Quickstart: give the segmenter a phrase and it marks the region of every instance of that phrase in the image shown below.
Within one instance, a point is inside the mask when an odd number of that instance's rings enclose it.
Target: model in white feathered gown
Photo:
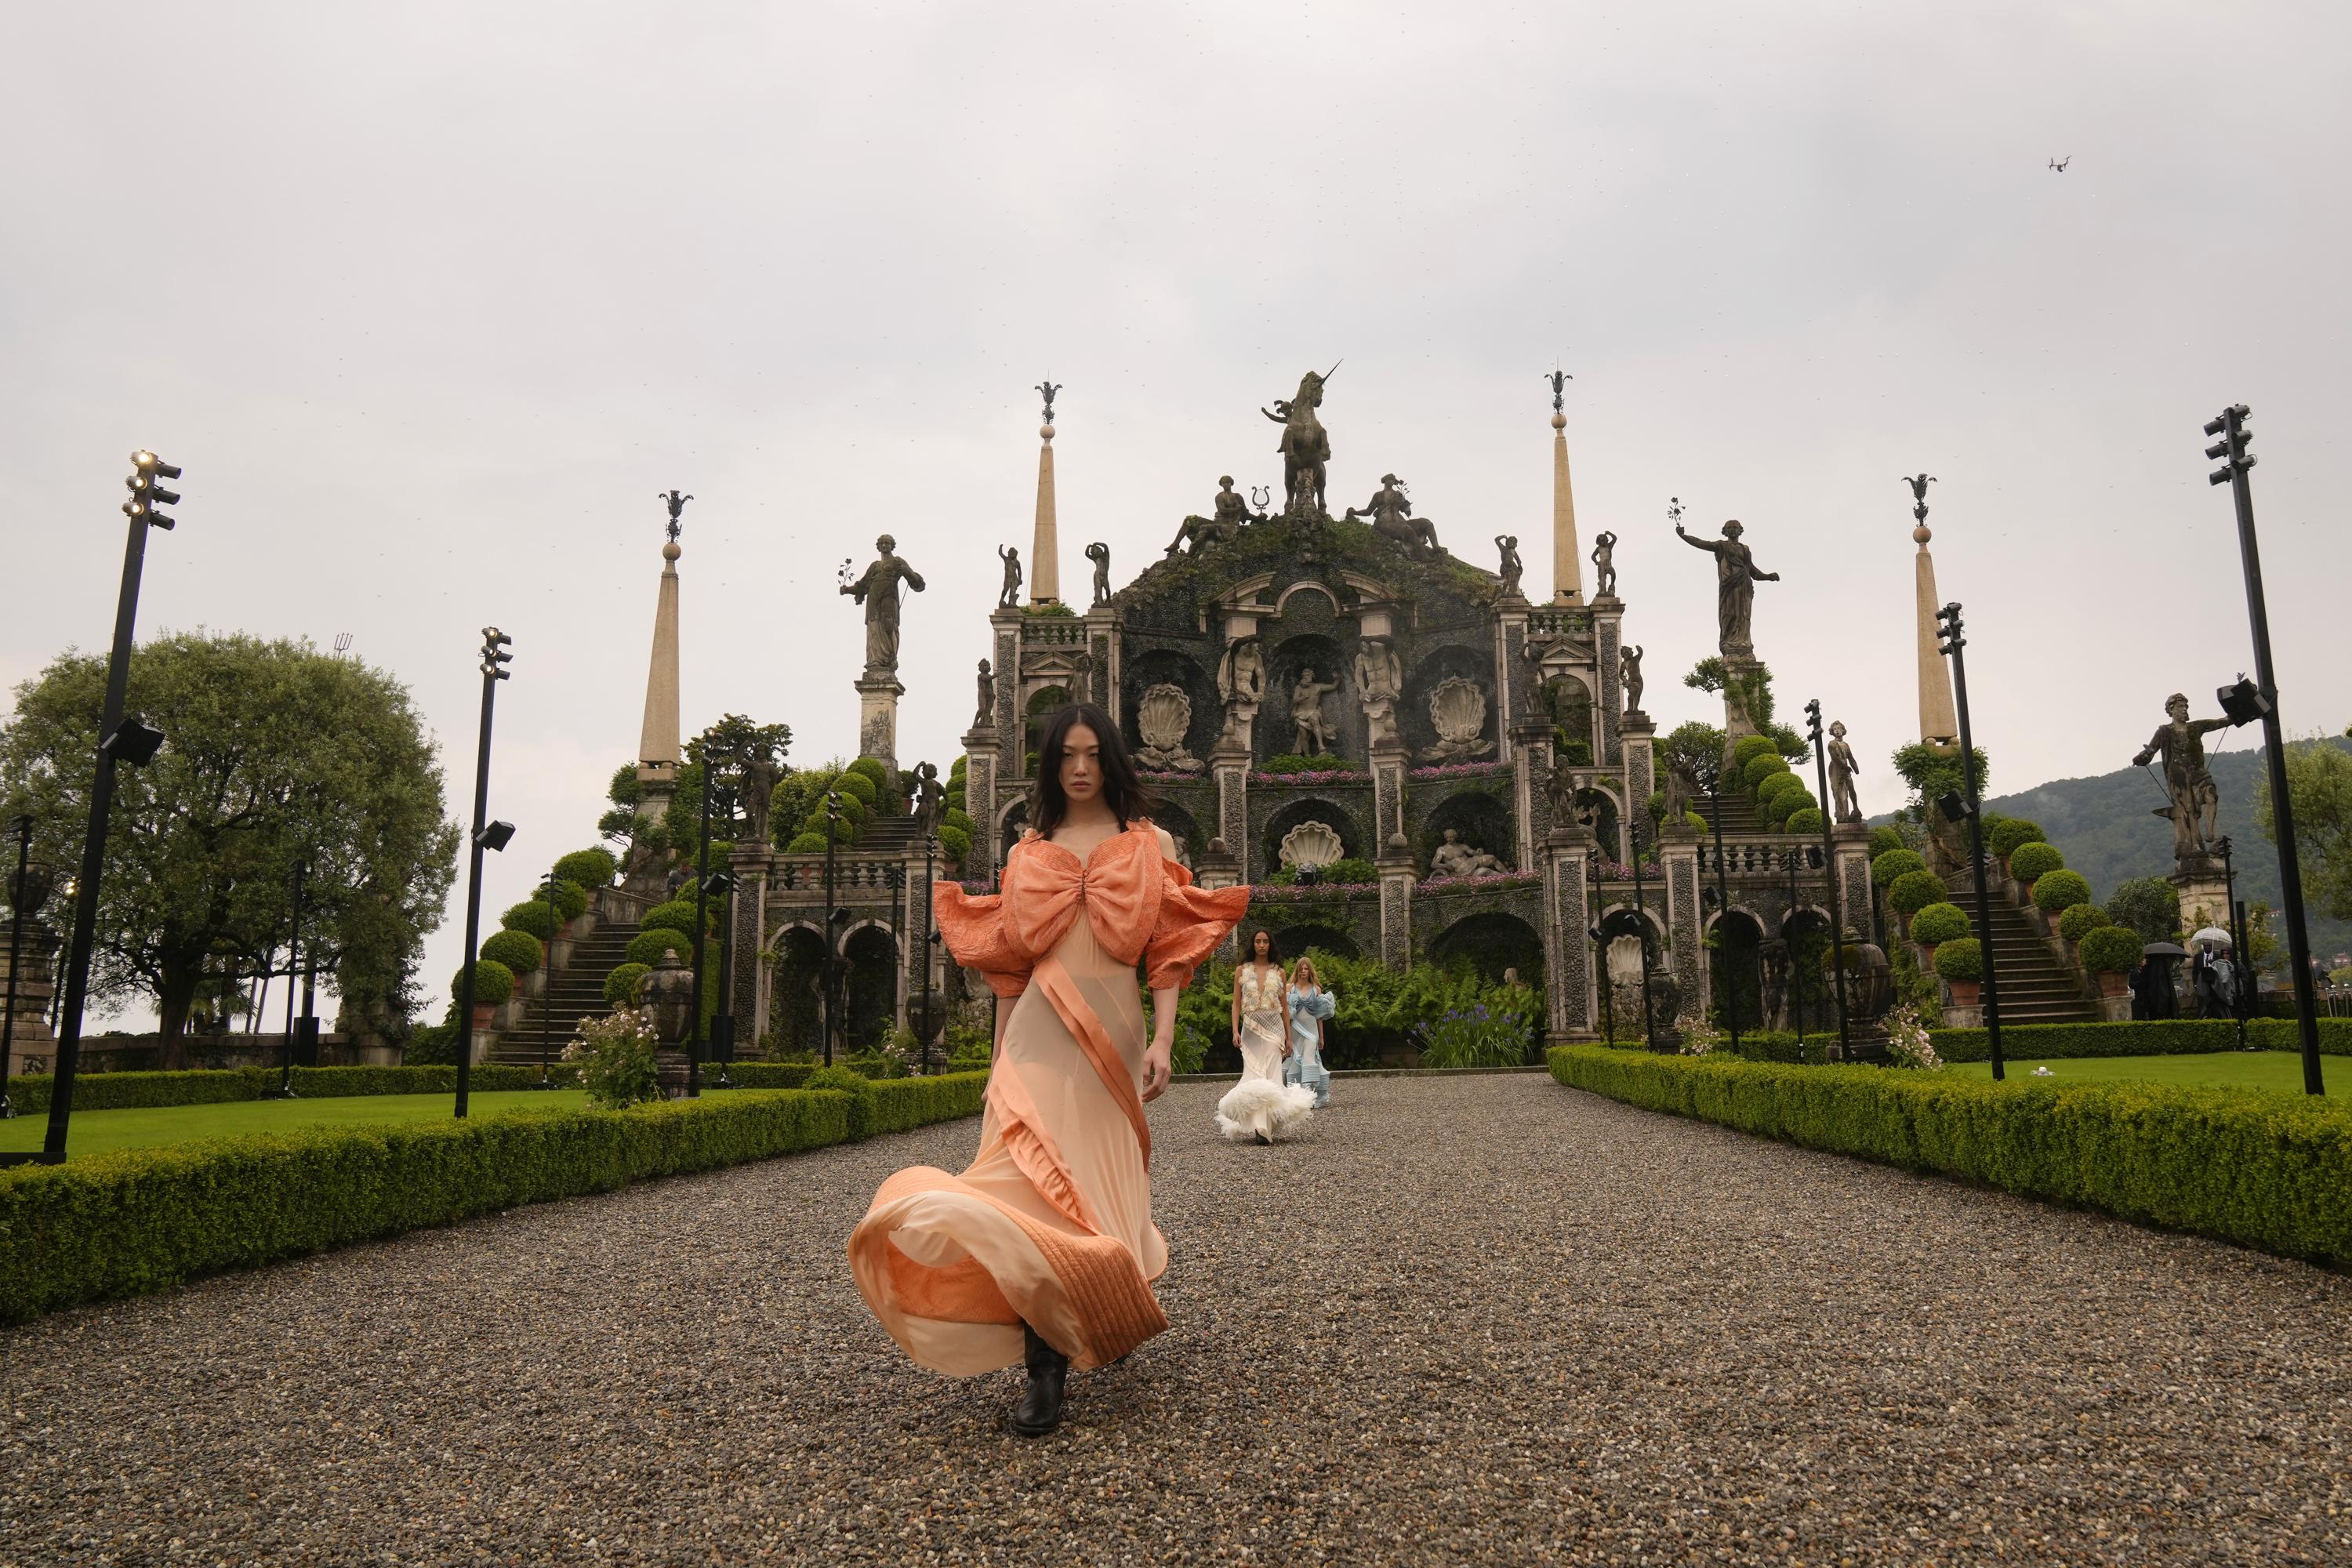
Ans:
[[[1312,1115],[1316,1094],[1303,1085],[1286,1085],[1281,1080],[1287,1022],[1284,994],[1285,978],[1278,965],[1253,963],[1244,965],[1234,975],[1241,1016],[1236,1042],[1244,1062],[1241,1079],[1219,1101],[1214,1118],[1221,1133],[1235,1141],[1269,1142],[1294,1130]]]

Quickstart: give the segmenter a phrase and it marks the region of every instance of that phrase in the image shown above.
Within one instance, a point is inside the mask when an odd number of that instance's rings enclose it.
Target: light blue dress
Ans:
[[[1292,1053],[1283,1065],[1284,1082],[1300,1085],[1314,1090],[1318,1109],[1328,1104],[1330,1078],[1319,1056],[1319,1022],[1332,1018],[1336,1006],[1331,993],[1319,987],[1310,994],[1291,985],[1285,990],[1289,1016]]]

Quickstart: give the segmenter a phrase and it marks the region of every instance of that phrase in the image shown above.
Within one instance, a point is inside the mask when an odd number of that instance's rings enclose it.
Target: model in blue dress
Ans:
[[[1301,1085],[1314,1091],[1316,1108],[1328,1107],[1329,1097],[1329,1075],[1321,1059],[1323,1024],[1334,1016],[1335,1005],[1331,993],[1321,988],[1310,958],[1300,958],[1286,992],[1292,1049],[1283,1066],[1285,1083]]]

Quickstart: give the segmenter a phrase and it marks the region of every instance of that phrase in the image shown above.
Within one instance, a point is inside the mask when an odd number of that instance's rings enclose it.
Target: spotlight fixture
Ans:
[[[475,844],[485,850],[503,851],[517,831],[513,824],[501,820],[491,820],[474,834]]]
[[[133,766],[143,767],[151,762],[166,738],[163,730],[148,723],[139,716],[126,716],[102,744],[100,750]]]

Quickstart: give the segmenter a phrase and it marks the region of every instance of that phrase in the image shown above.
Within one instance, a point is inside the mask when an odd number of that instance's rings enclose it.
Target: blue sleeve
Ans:
[[[1334,1016],[1335,1003],[1331,993],[1327,990],[1319,990],[1313,997],[1300,999],[1313,1016],[1321,1020],[1328,1020]]]

